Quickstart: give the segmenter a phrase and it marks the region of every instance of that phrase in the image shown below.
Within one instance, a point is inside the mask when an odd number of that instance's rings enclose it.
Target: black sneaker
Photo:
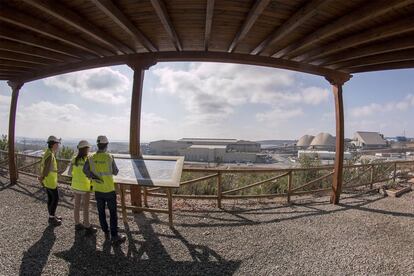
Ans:
[[[117,245],[120,244],[124,243],[126,240],[126,236],[121,234],[118,234],[118,235],[111,238],[112,243]]]
[[[62,221],[62,217],[60,216],[55,216],[55,218]]]
[[[84,227],[85,231],[87,235],[94,234],[97,232],[97,228],[93,227],[94,226],[90,226],[88,227]]]
[[[55,217],[51,217],[53,218],[49,218],[48,221],[50,225],[56,226],[60,226],[62,224],[61,220],[60,220]]]

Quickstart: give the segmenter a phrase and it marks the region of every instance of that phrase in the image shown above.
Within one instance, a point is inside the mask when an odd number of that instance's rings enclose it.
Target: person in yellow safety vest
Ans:
[[[92,234],[97,232],[96,228],[90,225],[89,220],[89,211],[90,193],[92,188],[91,184],[91,180],[85,175],[83,171],[83,167],[88,157],[90,146],[87,140],[81,140],[77,146],[78,150],[78,154],[71,160],[69,167],[68,175],[72,176],[71,187],[74,193],[74,211],[75,231],[79,231],[85,229],[87,234]],[[80,223],[80,214],[81,204],[83,211],[83,224]]]
[[[41,167],[40,176],[37,178],[46,190],[48,198],[47,204],[48,208],[49,218],[48,220],[49,224],[56,226],[60,225],[62,218],[56,215],[56,211],[59,199],[59,195],[57,187],[58,183],[57,163],[55,155],[61,142],[61,140],[52,135],[48,137],[47,141],[48,147],[45,151],[42,157],[40,169]]]
[[[97,141],[98,151],[86,160],[83,171],[92,181],[93,190],[95,191],[95,196],[99,216],[99,220],[101,228],[105,234],[105,238],[109,240],[109,233],[110,233],[112,244],[119,244],[125,242],[126,236],[118,233],[117,201],[117,198],[115,190],[115,185],[113,175],[117,175],[119,171],[114,160],[114,157],[107,152],[108,144],[109,142],[107,136],[98,136]],[[110,213],[110,232],[109,232],[107,220],[106,221],[105,205],[107,205]]]

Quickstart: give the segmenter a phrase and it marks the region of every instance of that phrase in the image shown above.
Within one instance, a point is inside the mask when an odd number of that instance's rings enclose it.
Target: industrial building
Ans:
[[[382,135],[377,132],[370,132],[359,131],[355,132],[353,140],[352,139],[352,144],[359,148],[366,149],[374,149],[383,148],[387,147],[387,143]]]
[[[300,138],[295,146],[299,149],[307,149],[318,150],[331,151],[335,151],[335,139],[331,134],[322,132],[315,136],[311,135],[305,135]]]
[[[183,138],[179,140],[162,140],[151,142],[149,146],[151,154],[160,155],[176,155],[185,156],[185,161],[210,162],[224,162],[228,163],[237,162],[250,162],[252,163],[261,161],[262,154],[260,154],[261,148],[260,144],[255,142],[242,140],[232,139],[194,138]]]

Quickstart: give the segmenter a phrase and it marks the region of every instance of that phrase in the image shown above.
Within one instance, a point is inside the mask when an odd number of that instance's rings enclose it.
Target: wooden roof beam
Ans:
[[[58,19],[88,35],[99,43],[103,44],[111,49],[114,53],[119,54],[126,54],[133,53],[134,51],[116,39],[106,33],[96,26],[89,22],[83,17],[74,12],[68,7],[56,1],[34,0],[21,0],[24,2]]]
[[[253,50],[252,50],[250,54],[255,55],[259,54],[267,47],[272,44],[274,44],[283,39],[287,35],[317,13],[319,6],[326,2],[325,0],[313,0],[311,1],[306,1],[306,4],[293,14],[287,21],[277,28],[263,41]]]
[[[313,61],[327,56],[331,54],[335,53],[366,43],[372,42],[377,40],[382,39],[409,32],[414,31],[414,17],[408,17],[401,20],[397,21],[375,28],[371,28],[364,32],[360,32],[356,34],[343,39],[318,48],[295,58],[296,61],[308,63]]]
[[[147,49],[148,51],[153,52],[157,51],[157,49],[149,39],[133,24],[131,20],[127,18],[123,12],[116,6],[114,4],[111,0],[89,0],[94,4],[113,21],[127,33],[133,39],[136,44],[141,45]],[[137,47],[137,45],[134,46]]]
[[[175,30],[165,5],[163,1],[161,0],[150,0],[152,5],[162,24],[164,28],[168,34],[175,47],[177,51],[182,51],[183,49],[179,38]]]
[[[228,49],[229,54],[230,53],[234,51],[240,41],[242,41],[250,30],[258,18],[269,4],[270,0],[256,0],[254,4],[249,11],[248,15],[243,24],[237,33]]]
[[[205,51],[209,51],[208,50],[211,34],[212,25],[214,10],[214,5],[215,1],[213,0],[207,0],[206,13],[205,33],[204,42],[204,47]]]
[[[36,64],[42,65],[46,65],[55,63],[57,63],[49,59],[46,59],[30,55],[20,53],[16,53],[8,51],[5,51],[0,49],[0,59],[10,60],[15,61],[19,61]]]
[[[340,69],[348,70],[349,68],[362,67],[372,65],[388,63],[395,62],[414,60],[414,52],[413,48],[408,50],[405,50],[383,54],[371,56],[366,57],[354,60],[347,61],[340,64]]]
[[[360,73],[365,72],[382,71],[386,70],[403,69],[407,69],[414,68],[414,59],[407,61],[395,62],[387,63],[372,65],[364,66],[360,67],[350,68],[348,71],[352,73]]]
[[[92,44],[91,42],[85,41],[77,36],[69,34],[40,19],[35,18],[29,15],[12,8],[8,8],[4,6],[0,10],[0,20],[32,31],[43,35],[63,42],[72,46],[93,54],[97,56],[102,57],[108,55],[112,55],[111,52],[98,46]]]
[[[0,50],[8,51],[12,53],[18,53],[25,54],[36,57],[47,59],[54,61],[61,62],[66,61],[70,62],[75,60],[77,59],[66,57],[68,56],[61,55],[54,52],[53,52],[39,48],[15,42],[2,39],[0,39]]]
[[[346,72],[297,62],[284,59],[279,59],[262,56],[257,56],[246,54],[229,53],[223,52],[187,51],[180,52],[174,51],[168,52],[142,53],[119,56],[106,57],[98,59],[83,61],[76,63],[66,64],[43,69],[39,71],[20,76],[20,81],[27,82],[43,78],[76,71],[102,67],[133,63],[134,61],[149,60],[156,62],[198,61],[199,62],[218,62],[244,64],[291,70],[322,76],[342,82],[349,80],[352,77]]]
[[[44,39],[32,34],[27,33],[16,29],[6,28],[0,28],[0,38],[2,38],[20,43],[27,45],[36,47],[41,48],[50,52],[50,57],[57,53],[61,56],[70,61],[77,60],[84,58],[89,59],[87,58],[97,57],[87,52],[84,52],[76,48],[64,45],[48,39]]]
[[[30,71],[30,69],[18,67],[12,67],[0,64],[0,72],[8,73],[13,74],[23,73],[27,72],[26,73]]]
[[[354,12],[344,15],[337,20],[318,29],[304,38],[274,53],[272,56],[279,58],[284,57],[289,58],[293,58],[311,48],[319,45],[320,41],[356,25],[382,15],[394,9],[401,8],[410,4],[414,3],[414,0],[382,0],[380,1],[368,1],[365,6],[356,8]]]
[[[370,44],[366,46],[359,48],[353,49],[349,51],[342,53],[332,55],[322,59],[314,60],[313,64],[324,66],[328,66],[334,69],[339,68],[341,63],[345,61],[352,60],[364,57],[369,56],[391,52],[394,52],[399,50],[414,49],[414,37],[404,37],[399,39],[395,39],[382,43]]]

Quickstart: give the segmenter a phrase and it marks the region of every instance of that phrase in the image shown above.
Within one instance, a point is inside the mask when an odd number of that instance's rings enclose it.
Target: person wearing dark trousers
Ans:
[[[119,244],[126,241],[126,236],[118,233],[117,201],[115,189],[115,183],[112,175],[117,175],[119,171],[114,160],[113,156],[106,152],[109,142],[106,136],[98,136],[97,141],[98,151],[86,160],[83,169],[84,174],[91,179],[93,188],[95,192],[95,199],[96,199],[99,216],[100,225],[107,239],[111,236],[112,243]],[[110,227],[108,227],[105,210],[107,205],[110,215]]]
[[[58,205],[59,199],[59,195],[57,187],[58,183],[57,172],[57,163],[55,155],[58,149],[61,139],[59,139],[54,136],[49,136],[47,141],[48,147],[42,157],[41,162],[41,170],[39,178],[40,183],[45,187],[47,194],[48,199],[47,203],[49,216],[48,223],[57,226],[61,224],[62,217],[56,216],[56,210]]]

